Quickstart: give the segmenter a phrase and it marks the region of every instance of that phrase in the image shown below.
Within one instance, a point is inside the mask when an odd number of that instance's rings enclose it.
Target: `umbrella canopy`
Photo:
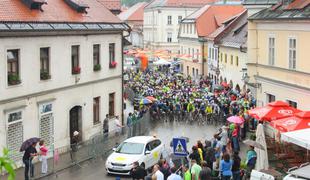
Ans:
[[[229,116],[231,117],[227,118],[227,121],[232,122],[230,123],[243,124],[244,123],[244,119],[239,116]]]
[[[271,122],[270,125],[274,127],[282,132],[287,132],[304,129],[309,128],[310,128],[310,111],[307,111],[303,112],[297,113],[293,116],[277,120]]]
[[[145,98],[153,102],[158,100],[152,96],[148,96]]]
[[[20,148],[20,152],[23,152],[24,151],[34,143],[36,143],[40,141],[40,138],[34,137],[32,138],[31,138],[23,142]]]
[[[221,85],[225,87],[228,87],[229,85],[228,86],[227,82],[222,82]]]
[[[261,107],[256,108],[248,111],[248,114],[253,117],[259,120],[272,121],[274,120],[292,116],[295,113],[301,112],[302,111],[295,108],[289,106],[289,104],[281,101],[274,101],[276,102],[269,103],[267,106]]]
[[[265,150],[265,147],[264,146],[260,144],[255,141],[248,139],[242,142],[244,143],[244,144],[255,147],[255,148],[259,148],[260,149]]]
[[[146,98],[142,99],[141,99],[140,103],[141,105],[150,104],[152,103],[152,101]]]
[[[281,140],[284,141],[292,143],[305,148],[309,150],[310,150],[310,128],[306,128],[308,129],[299,130],[290,132],[282,133],[281,136]]]
[[[220,91],[224,89],[223,86],[219,85],[216,85],[214,88],[214,90],[219,90]]]
[[[255,150],[257,154],[257,160],[255,168],[259,171],[263,169],[267,170],[269,167],[268,159],[268,155],[267,151],[263,150],[259,148],[255,148]],[[262,124],[260,124],[257,126],[256,135],[256,142],[264,147],[262,148],[264,149],[268,149],[265,147],[267,147],[265,138],[264,127]]]

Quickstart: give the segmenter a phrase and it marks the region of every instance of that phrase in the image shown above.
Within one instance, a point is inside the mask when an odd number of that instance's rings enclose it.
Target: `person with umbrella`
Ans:
[[[32,163],[33,156],[34,157],[38,155],[37,151],[35,147],[36,147],[38,141],[37,140],[33,141],[29,141],[32,139],[30,139],[26,141],[22,144],[21,151],[23,151],[25,150],[23,157],[23,162],[25,165],[25,170],[24,172],[25,180],[29,180],[29,169],[30,171],[30,176],[33,177],[34,175],[34,167]],[[28,145],[25,145],[26,144]]]

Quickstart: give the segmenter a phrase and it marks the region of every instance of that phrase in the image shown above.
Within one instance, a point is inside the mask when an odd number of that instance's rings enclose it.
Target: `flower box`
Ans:
[[[101,69],[101,65],[100,64],[96,64],[96,66],[95,64],[93,70],[96,71],[100,71]]]
[[[116,61],[112,61],[110,64],[110,68],[115,68],[117,66],[117,62]]]
[[[20,75],[14,74],[9,74],[8,77],[8,84],[11,85],[16,85],[21,83],[19,76]]]
[[[80,74],[81,70],[81,68],[79,67],[74,67],[72,70],[72,74]]]
[[[46,80],[51,78],[51,77],[48,72],[44,71],[43,71],[41,72],[40,73],[40,79],[42,80]]]

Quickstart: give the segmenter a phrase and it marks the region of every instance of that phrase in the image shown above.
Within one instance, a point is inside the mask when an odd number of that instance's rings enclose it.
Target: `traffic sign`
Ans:
[[[173,149],[174,155],[179,156],[187,156],[186,140],[187,139],[181,138],[173,138]]]

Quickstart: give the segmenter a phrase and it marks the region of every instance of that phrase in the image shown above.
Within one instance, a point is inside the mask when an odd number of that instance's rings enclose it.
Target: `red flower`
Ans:
[[[117,63],[116,61],[112,61],[110,64],[111,67],[116,67]]]
[[[79,74],[81,70],[81,68],[79,67],[74,67],[73,70],[74,75],[75,74]]]

